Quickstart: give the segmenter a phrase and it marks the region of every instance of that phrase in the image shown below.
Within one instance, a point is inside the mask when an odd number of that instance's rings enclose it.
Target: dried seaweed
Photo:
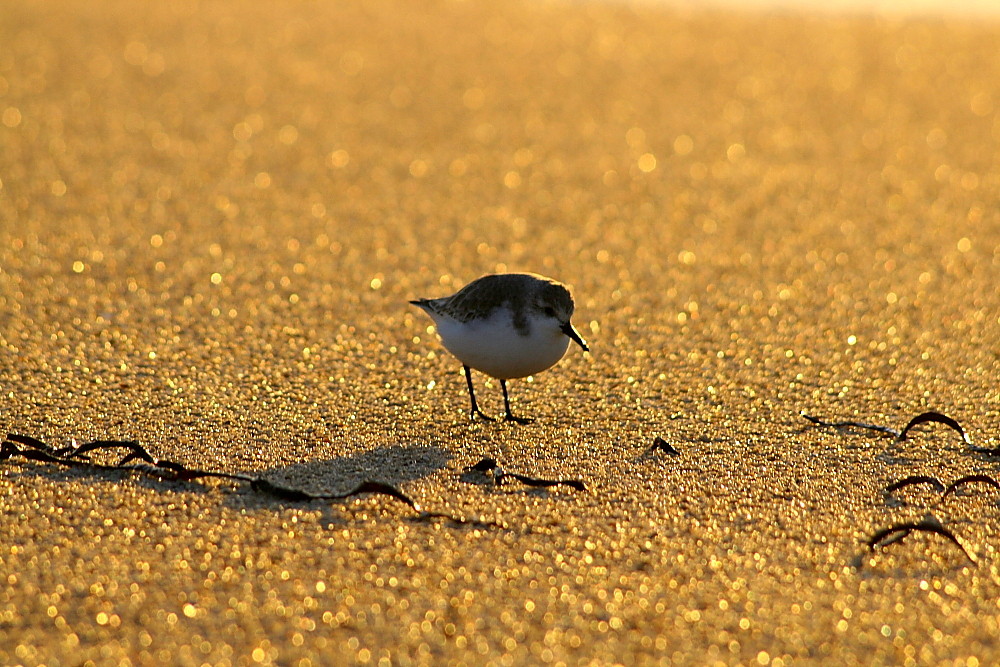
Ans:
[[[508,527],[503,524],[498,522],[489,521],[482,519],[471,519],[456,517],[446,513],[438,512],[422,511],[409,519],[414,522],[429,522],[438,519],[443,519],[457,526],[470,526],[474,528],[496,528],[505,529]]]
[[[247,483],[254,492],[289,502],[304,502],[341,500],[364,494],[384,495],[401,501],[419,514],[413,518],[419,521],[442,518],[457,524],[496,527],[495,523],[460,518],[441,513],[423,511],[415,501],[393,485],[378,481],[364,480],[353,489],[343,494],[317,494],[281,485],[264,478],[245,474],[194,469],[173,461],[156,458],[139,443],[132,441],[96,440],[82,445],[56,449],[33,437],[11,432],[0,445],[0,462],[17,458],[98,472],[121,471],[174,481],[190,481],[202,478],[218,478]],[[110,465],[93,462],[85,455],[91,452],[124,449],[128,452],[117,464]]]
[[[944,537],[957,546],[972,563],[976,562],[957,536],[934,519],[926,519],[919,522],[911,522],[899,523],[879,531],[872,535],[867,542],[869,549],[873,551],[878,547],[884,547],[901,541],[913,532],[925,532],[939,535]]]
[[[849,427],[871,430],[883,434],[894,436],[898,442],[906,439],[915,426],[926,423],[939,423],[947,426],[958,433],[962,440],[972,451],[995,456],[1000,455],[1000,448],[990,449],[974,446],[964,429],[957,420],[942,413],[934,411],[924,412],[914,417],[900,430],[887,426],[857,421],[828,421],[810,415],[802,411],[799,415],[817,426],[838,428]],[[879,531],[866,542],[871,550],[900,542],[915,531],[933,533],[944,537],[960,548],[971,563],[976,562],[957,536],[932,517],[922,521],[899,523]],[[908,486],[920,484],[929,484],[938,492],[942,493],[942,502],[964,483],[983,482],[1000,489],[1000,483],[988,475],[977,474],[967,476],[957,480],[946,488],[942,482],[933,476],[923,475],[912,475],[891,484],[885,488],[884,493],[889,494]]]
[[[965,444],[971,446],[971,441],[961,425],[954,419],[948,416],[938,412],[931,411],[923,413],[912,418],[899,434],[898,440],[902,440],[906,439],[908,432],[915,426],[924,423],[930,422],[943,424],[956,431],[961,437]]]
[[[988,475],[982,474],[973,474],[962,477],[951,484],[943,491],[943,499],[956,491],[959,487],[966,484],[979,482],[988,484],[994,488],[1000,490],[1000,482]]]
[[[964,485],[972,483],[985,483],[1000,491],[1000,483],[994,478],[985,474],[973,474],[962,477],[945,487],[943,483],[935,477],[923,475],[915,475],[907,477],[891,484],[885,488],[884,492],[890,495],[894,492],[908,486],[920,484],[930,484],[938,492],[943,494],[939,502],[943,502],[959,488]]]
[[[802,411],[799,415],[818,426],[838,428],[851,427],[871,430],[893,436],[899,441],[905,440],[913,427],[921,424],[930,422],[943,424],[955,430],[961,437],[964,443],[976,451],[984,453],[1000,454],[1000,450],[990,450],[975,447],[961,425],[954,419],[941,413],[933,411],[922,413],[912,418],[902,430],[896,429],[888,426],[873,424],[857,421],[845,421],[831,422],[810,415]]]
[[[45,451],[55,453],[50,447],[43,442],[30,436],[20,434],[10,433],[7,436],[7,440],[17,443],[29,446],[37,450]]]
[[[475,471],[492,474],[496,486],[502,486],[507,478],[512,478],[526,485],[534,487],[550,487],[562,485],[581,491],[586,491],[586,484],[581,480],[563,479],[558,480],[535,478],[525,475],[506,471],[500,467],[496,460],[490,457],[485,457],[478,462],[466,468],[467,471]]]
[[[480,461],[473,465],[465,467],[467,471],[474,471],[487,473],[491,473],[498,468],[498,464],[496,460],[490,457],[483,457]]]
[[[352,490],[342,494],[316,494],[297,489],[282,486],[263,478],[254,478],[250,483],[251,487],[256,491],[284,500],[294,502],[306,502],[318,500],[326,501],[331,500],[341,500],[365,493],[385,495],[399,500],[416,511],[420,511],[420,506],[394,486],[385,483],[372,481],[363,481]]]
[[[799,415],[818,426],[837,428],[851,427],[872,430],[899,438],[900,433],[898,430],[885,426],[856,421],[846,421],[830,422],[810,415],[802,411]]]
[[[934,477],[925,475],[913,475],[900,480],[891,484],[884,489],[885,493],[890,494],[900,489],[911,485],[922,484],[931,484],[937,492],[943,492],[946,488],[941,481]]]
[[[654,440],[652,445],[647,449],[647,453],[652,454],[661,451],[671,456],[680,456],[680,452],[674,448],[674,447],[661,437],[656,437]]]

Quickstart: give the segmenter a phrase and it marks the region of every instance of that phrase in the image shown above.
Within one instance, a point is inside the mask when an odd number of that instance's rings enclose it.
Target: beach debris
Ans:
[[[893,436],[899,441],[905,440],[912,428],[920,424],[932,422],[944,424],[957,432],[961,437],[964,443],[977,452],[1000,455],[1000,449],[992,449],[978,448],[973,446],[970,439],[960,424],[954,419],[939,412],[931,411],[922,413],[912,418],[902,430],[896,429],[888,426],[873,424],[857,421],[844,421],[834,422],[826,421],[808,414],[800,410],[800,416],[818,426],[838,428],[851,427],[873,430],[882,433]]]
[[[30,436],[12,433],[8,433],[7,438],[3,444],[10,441],[28,446],[36,450],[41,451],[50,452],[54,454],[56,450],[54,450],[43,442]]]
[[[85,454],[97,450],[126,449],[130,452],[120,461],[118,465],[123,465],[133,460],[138,459],[154,465],[157,461],[138,442],[132,441],[98,440],[87,443],[62,448],[53,451],[58,456],[68,458],[87,458]]]
[[[931,484],[935,490],[939,492],[945,492],[945,485],[939,480],[933,476],[921,475],[913,475],[888,485],[884,490],[886,494],[890,494],[902,488],[913,485],[922,484]]]
[[[837,428],[852,427],[871,430],[891,435],[898,438],[901,432],[896,429],[885,426],[856,421],[842,421],[834,422],[826,421],[814,416],[810,415],[803,411],[800,411],[800,416],[818,426]]]
[[[974,483],[985,483],[1000,491],[1000,483],[994,478],[985,474],[973,474],[962,477],[945,487],[943,483],[935,477],[924,475],[912,475],[891,484],[884,489],[885,494],[889,495],[902,488],[913,485],[922,484],[930,484],[937,492],[942,493],[942,502],[950,495],[956,492],[958,488],[964,485]]]
[[[0,444],[0,462],[17,458],[95,472],[122,472],[142,474],[155,478],[173,481],[191,481],[203,478],[216,478],[245,483],[256,493],[289,502],[305,502],[342,500],[365,494],[383,495],[396,499],[417,512],[410,520],[418,523],[443,519],[455,525],[479,528],[505,528],[504,524],[480,518],[465,518],[445,513],[425,510],[411,498],[394,485],[374,480],[364,480],[346,493],[314,493],[282,485],[265,478],[241,473],[229,473],[191,468],[177,462],[154,457],[145,447],[134,441],[100,440],[59,448],[52,447],[34,437],[15,433],[9,433]],[[126,454],[115,464],[105,464],[92,461],[88,454],[95,451],[126,450]]]
[[[680,456],[680,452],[677,450],[669,443],[661,437],[657,436],[654,440],[652,445],[648,448],[647,453],[652,454],[661,451],[670,456]]]
[[[342,494],[315,494],[278,485],[264,478],[255,478],[250,484],[254,490],[285,500],[307,502],[317,500],[340,500],[366,493],[384,495],[397,499],[419,512],[422,508],[408,496],[394,486],[386,483],[367,480],[363,481],[352,490]]]
[[[480,461],[473,465],[466,467],[466,471],[474,471],[486,473],[491,473],[498,468],[498,463],[494,458],[488,457],[483,457]]]
[[[364,494],[384,495],[402,502],[419,513],[414,520],[444,518],[459,524],[496,525],[485,521],[463,519],[440,513],[423,511],[417,503],[394,485],[372,480],[364,480],[351,490],[341,494],[319,494],[284,486],[264,478],[240,473],[232,473],[195,469],[173,461],[155,458],[146,448],[134,441],[97,440],[77,446],[54,448],[35,438],[23,434],[9,433],[0,446],[0,462],[18,458],[93,471],[110,471],[136,473],[173,481],[189,481],[201,478],[218,478],[247,483],[254,492],[291,502],[304,502],[341,500]],[[87,454],[91,452],[125,449],[127,454],[115,464],[102,464],[91,461]]]
[[[910,421],[899,434],[898,440],[904,440],[911,429],[917,425],[930,422],[943,424],[956,431],[961,437],[965,444],[971,446],[971,441],[961,425],[954,419],[939,412],[929,411],[913,417]]]
[[[586,491],[586,484],[581,480],[563,479],[558,480],[535,478],[521,474],[509,472],[500,467],[496,460],[490,457],[485,457],[474,465],[466,467],[466,471],[476,471],[492,475],[496,486],[502,486],[507,478],[512,478],[528,486],[537,487],[550,487],[564,485],[579,491]]]
[[[957,490],[960,486],[971,483],[985,483],[1000,491],[1000,483],[994,478],[985,474],[973,474],[962,477],[951,484],[943,491],[943,499]]]
[[[867,544],[871,552],[878,548],[883,548],[901,541],[914,532],[925,532],[939,535],[944,537],[957,546],[972,563],[977,562],[954,533],[946,528],[934,517],[930,516],[919,522],[908,522],[898,523],[878,531],[868,539]]]

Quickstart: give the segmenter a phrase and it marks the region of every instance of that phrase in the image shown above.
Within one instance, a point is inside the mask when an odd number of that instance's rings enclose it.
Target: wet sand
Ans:
[[[862,430],[812,427],[798,412],[902,427],[913,414],[936,409],[960,420],[977,446],[997,447],[1000,229],[998,23],[693,13],[581,4],[474,2],[280,3],[2,3],[0,38],[0,428],[60,446],[97,439],[136,439],[158,457],[212,470],[249,473],[315,492],[343,493],[365,478],[395,484],[427,510],[501,527],[427,519],[385,495],[307,504],[278,500],[228,481],[176,481],[13,459],[0,463],[0,660],[3,664],[676,664],[991,664],[998,656],[997,491],[973,484],[947,499],[923,486],[884,495],[884,486],[909,475],[997,474],[998,465],[941,425],[922,425],[905,442]],[[445,295],[483,273],[518,270],[549,274],[571,285],[590,356],[574,348],[556,368],[510,386],[516,411],[539,419],[530,426],[468,422],[465,380],[409,298]],[[870,554],[864,541],[880,528],[930,514],[961,539],[976,563],[939,535],[917,535]],[[462,470],[487,455],[527,476],[584,480],[587,490],[496,485]],[[502,411],[499,385],[476,375],[480,405],[492,415]],[[658,435],[681,452],[678,458],[646,451]]]

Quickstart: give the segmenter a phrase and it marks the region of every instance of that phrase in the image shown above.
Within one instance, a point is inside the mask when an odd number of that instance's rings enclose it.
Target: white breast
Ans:
[[[569,339],[558,327],[555,321],[533,319],[528,336],[520,334],[513,326],[509,311],[499,308],[489,319],[462,323],[445,316],[435,318],[438,332],[445,347],[464,364],[498,379],[513,379],[535,374],[550,367],[560,360],[567,350]]]

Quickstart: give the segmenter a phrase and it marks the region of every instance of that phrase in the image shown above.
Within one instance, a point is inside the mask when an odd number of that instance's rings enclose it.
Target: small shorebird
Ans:
[[[571,324],[574,305],[570,292],[560,283],[540,275],[511,273],[484,276],[470,283],[453,295],[434,299],[418,299],[410,302],[423,310],[433,319],[444,347],[463,363],[471,402],[470,418],[480,417],[489,421],[494,420],[479,409],[474,392],[470,367],[499,380],[503,393],[506,420],[524,424],[533,420],[514,416],[511,410],[506,382],[510,379],[526,377],[550,368],[563,357],[571,339],[585,351],[589,351],[587,344]]]

